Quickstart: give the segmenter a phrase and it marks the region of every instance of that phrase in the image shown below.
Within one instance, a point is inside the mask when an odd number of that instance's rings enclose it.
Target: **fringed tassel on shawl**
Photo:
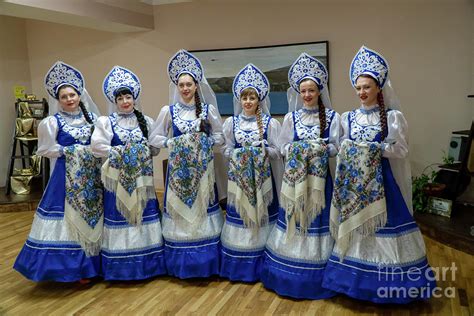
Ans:
[[[166,208],[166,210],[175,221],[184,220],[194,225],[199,225],[207,215],[207,209],[210,203],[214,202],[215,192],[214,186],[215,182],[214,165],[214,160],[211,160],[208,165],[207,169],[199,182],[199,186],[195,189],[198,191],[197,196],[193,205],[189,207],[184,203],[181,200],[173,191],[168,181]]]
[[[86,236],[76,225],[81,225],[82,222],[78,221],[75,217],[77,216],[73,209],[69,204],[70,203],[65,202],[65,216],[64,216],[68,233],[71,239],[77,242],[81,247],[87,257],[96,256],[100,253],[102,240],[103,214],[100,220],[92,231],[90,235]],[[91,230],[89,227],[87,230]]]
[[[387,212],[382,210],[379,214],[367,220],[361,225],[354,229],[347,232],[342,236],[338,236],[340,226],[334,225],[331,219],[330,228],[331,234],[335,240],[337,249],[340,256],[340,262],[343,262],[345,256],[356,235],[363,237],[374,235],[377,231],[385,226],[387,222]]]
[[[245,227],[253,228],[257,228],[268,225],[269,219],[268,212],[268,208],[274,199],[271,178],[268,178],[263,184],[261,190],[257,192],[257,204],[255,207],[251,205],[243,190],[237,186],[235,182],[229,180],[228,185],[227,201],[229,205],[233,205],[236,211],[244,222]]]
[[[290,185],[284,181],[282,185],[280,199],[281,207],[286,211],[287,231],[287,235],[289,238],[293,237],[296,232],[296,225],[299,225],[299,231],[302,235],[306,235],[309,227],[316,217],[320,214],[326,203],[325,198],[325,178],[322,178],[313,176],[309,176],[306,180],[294,186]]]
[[[299,196],[296,201],[285,195],[282,188],[281,199],[281,207],[285,210],[287,226],[287,236],[291,238],[296,232],[296,225],[299,225],[299,231],[302,235],[306,235],[309,227],[316,217],[320,215],[325,205],[325,197],[324,190],[316,189],[310,190],[310,192],[306,195]]]

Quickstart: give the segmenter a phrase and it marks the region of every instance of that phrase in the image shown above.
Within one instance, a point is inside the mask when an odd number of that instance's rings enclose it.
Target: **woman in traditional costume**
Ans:
[[[103,223],[102,186],[100,180],[100,160],[94,157],[90,148],[90,138],[99,112],[86,90],[83,76],[77,69],[58,60],[45,75],[45,87],[50,96],[49,101],[49,116],[41,121],[38,127],[38,147],[37,154],[51,159],[52,174],[36,212],[29,236],[14,264],[14,268],[30,280],[41,281],[71,282],[75,281],[88,282],[87,280],[100,274],[100,260],[99,255]]]
[[[278,197],[276,185],[281,179],[280,171],[282,171],[278,141],[280,130],[280,123],[271,117],[269,110],[270,103],[268,95],[270,86],[268,79],[262,71],[252,64],[248,64],[236,76],[233,83],[234,105],[234,116],[227,118],[224,124],[224,135],[226,143],[225,154],[229,160],[228,186],[226,216],[225,222],[221,236],[222,249],[221,254],[221,266],[220,275],[234,281],[255,282],[259,280],[263,262],[265,243],[278,215]],[[271,161],[276,167],[272,169]]]
[[[331,107],[327,85],[328,75],[326,68],[320,61],[303,52],[290,68],[288,75],[290,86],[288,90],[289,112],[284,119],[280,136],[280,149],[285,158],[285,168],[280,196],[280,208],[278,220],[267,241],[265,259],[261,279],[265,287],[285,296],[308,299],[321,299],[333,296],[334,292],[321,287],[325,267],[334,244],[329,232],[329,211],[333,185],[328,165],[329,158],[337,153],[340,128],[340,116]]]
[[[95,155],[107,159],[102,168],[102,180],[106,190],[104,196],[104,233],[101,252],[102,274],[105,280],[140,280],[167,273],[164,261],[164,249],[159,212],[159,207],[153,181],[153,166],[152,155],[159,153],[150,149],[148,141],[148,137],[153,121],[150,117],[143,115],[140,110],[139,101],[141,86],[139,79],[132,71],[115,65],[103,81],[103,92],[108,101],[110,115],[99,117],[92,139],[91,147]]]
[[[223,216],[217,200],[215,186],[213,145],[222,145],[224,142],[221,119],[216,103],[215,95],[206,80],[201,63],[195,56],[184,50],[180,50],[169,60],[168,71],[170,79],[170,105],[162,107],[150,136],[150,142],[152,146],[159,148],[167,147],[169,155],[166,182],[163,220],[163,236],[165,240],[165,257],[168,273],[179,278],[206,277],[219,273],[220,243],[220,235],[223,223]]]
[[[353,59],[350,69],[350,79],[362,105],[357,109],[344,113],[341,118],[343,130],[340,150],[338,154],[334,192],[331,209],[330,226],[331,232],[336,242],[325,273],[323,286],[334,291],[359,299],[380,303],[407,303],[414,300],[430,297],[431,291],[435,286],[434,276],[427,262],[424,241],[412,215],[411,186],[411,174],[408,162],[407,123],[402,113],[389,79],[389,69],[387,61],[377,52],[363,46]]]

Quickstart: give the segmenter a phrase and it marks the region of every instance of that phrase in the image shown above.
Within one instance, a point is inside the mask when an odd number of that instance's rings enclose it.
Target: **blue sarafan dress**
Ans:
[[[131,225],[117,209],[116,202],[116,195],[112,192],[104,190],[104,228],[101,252],[101,273],[105,280],[139,280],[166,274],[166,269],[164,259],[164,248],[161,227],[158,202],[156,198],[149,200],[142,214],[142,221],[140,225]],[[127,143],[141,143],[146,141],[140,128],[134,112],[126,114],[114,113],[107,117],[99,117],[92,139],[92,149],[95,155],[107,157],[111,146],[125,145]],[[154,122],[151,118],[144,116],[149,130]]]
[[[219,273],[220,241],[220,235],[223,223],[223,218],[216,194],[208,205],[206,214],[200,223],[189,222],[179,215],[172,217],[167,207],[167,202],[169,193],[168,186],[170,165],[166,177],[166,185],[163,218],[163,235],[165,242],[165,258],[168,274],[182,279],[196,277],[207,277]],[[150,136],[150,144],[155,147],[160,148],[164,147],[167,142],[172,140],[168,136],[175,137],[196,132],[196,126],[200,121],[195,114],[197,108],[193,105],[177,104],[163,107],[157,119]],[[202,104],[202,113],[209,122],[212,129],[212,136],[218,144],[223,142],[222,129],[219,115],[216,108],[212,105]]]
[[[296,234],[292,237],[288,236],[285,210],[280,208],[277,222],[270,235],[266,244],[265,257],[261,280],[265,287],[274,291],[280,295],[303,299],[322,299],[334,296],[334,292],[322,287],[322,281],[327,261],[333,248],[333,240],[329,231],[329,214],[333,185],[331,174],[327,172],[325,184],[325,207],[309,226],[306,234]],[[282,148],[288,147],[292,141],[309,140],[315,140],[320,136],[319,113],[317,109],[313,110],[305,107],[301,109],[287,114],[284,120],[280,137]],[[339,138],[339,114],[332,110],[326,108],[326,126],[323,135],[328,141],[331,155],[335,154]]]
[[[388,135],[382,145],[383,152],[382,165],[383,181],[387,211],[387,224],[373,235],[365,236],[358,235],[351,241],[342,261],[341,251],[337,245],[329,259],[324,278],[323,286],[334,291],[345,294],[354,298],[380,303],[407,303],[414,300],[429,298],[435,286],[434,275],[427,261],[424,242],[418,226],[415,222],[408,205],[412,202],[403,196],[410,196],[409,192],[405,192],[406,186],[398,185],[404,181],[410,181],[409,171],[406,175],[396,179],[395,167],[399,175],[408,152],[408,147],[406,139],[406,121],[401,112],[396,110],[388,110],[387,115]],[[352,140],[356,142],[381,142],[381,133],[379,107],[376,105],[369,108],[362,108],[343,114],[341,119],[344,132],[343,138]]]
[[[73,114],[66,112],[59,112],[43,120],[38,127],[39,141],[37,154],[51,158],[57,158],[51,177],[35,214],[31,229],[25,244],[15,261],[14,268],[28,279],[35,281],[46,281],[71,282],[86,278],[90,278],[100,275],[100,256],[88,257],[79,244],[71,235],[68,229],[64,218],[66,181],[66,160],[62,153],[64,147],[75,145],[89,145],[92,125],[88,124],[80,110]],[[95,116],[91,112],[90,116],[95,120]]]
[[[277,183],[279,187],[281,180],[281,165],[280,155],[277,143],[280,130],[280,123],[268,115],[262,114],[263,139],[268,141],[267,153],[271,161],[273,199],[268,208],[268,222],[258,227],[249,227],[245,225],[243,220],[232,203],[227,202],[226,217],[221,236],[222,247],[221,252],[221,262],[220,275],[234,281],[254,282],[259,281],[263,263],[265,244],[278,215],[278,200]],[[253,142],[261,140],[255,115],[248,117],[241,114],[227,119],[224,125],[224,134],[226,141],[226,154],[231,156],[233,149],[251,145]]]

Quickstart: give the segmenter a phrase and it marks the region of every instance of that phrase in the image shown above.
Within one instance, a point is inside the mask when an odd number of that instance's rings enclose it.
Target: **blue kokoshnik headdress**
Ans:
[[[199,92],[202,103],[211,104],[217,108],[217,102],[216,97],[212,89],[208,83],[204,75],[204,70],[202,64],[196,56],[183,49],[182,49],[170,58],[168,65],[168,74],[171,81],[169,89],[169,104],[175,104],[180,101],[180,96],[177,87],[179,77],[184,74],[188,74],[193,77],[199,86]]]
[[[306,53],[302,53],[291,66],[288,73],[288,79],[290,86],[287,92],[287,95],[289,107],[289,112],[297,110],[303,106],[303,101],[299,94],[299,86],[302,81],[306,79],[310,79],[316,83],[319,89],[323,103],[326,108],[331,108],[331,104],[327,85],[328,81],[328,71],[322,62]]]
[[[241,69],[234,79],[232,87],[233,88],[234,102],[234,115],[238,115],[242,109],[240,102],[240,95],[244,89],[251,88],[256,91],[260,104],[262,111],[267,114],[270,114],[270,102],[269,98],[270,86],[268,79],[264,73],[257,67],[250,63]]]
[[[68,85],[73,87],[79,95],[87,111],[95,113],[97,115],[101,114],[85,88],[85,82],[82,73],[77,69],[72,66],[61,61],[57,61],[47,72],[44,80],[45,88],[50,96],[48,101],[49,107],[49,115],[53,115],[59,110],[59,103],[57,97],[58,92],[61,87],[65,85]]]
[[[141,89],[141,84],[139,79],[137,75],[130,70],[126,68],[119,66],[114,66],[104,79],[102,87],[103,87],[103,92],[108,101],[109,107],[109,114],[113,113],[116,108],[115,96],[117,90],[121,88],[128,88],[131,92],[134,99],[135,108],[140,109],[139,104],[139,100]]]
[[[391,85],[389,75],[389,66],[387,60],[379,53],[364,46],[362,46],[356,54],[353,59],[350,66],[350,71],[349,73],[352,86],[355,87],[357,79],[360,75],[368,75],[375,79],[382,90],[384,98],[384,101],[388,108],[400,110],[400,102],[396,96],[393,88]]]

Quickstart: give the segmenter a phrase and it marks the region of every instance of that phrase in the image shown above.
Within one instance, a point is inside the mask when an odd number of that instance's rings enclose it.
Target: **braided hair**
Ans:
[[[88,123],[92,125],[94,124],[89,112],[87,110],[81,99],[79,102],[79,108],[80,108],[85,119]],[[66,85],[62,85],[58,90],[55,97],[59,100],[59,95],[61,90],[65,88],[71,88],[79,95],[80,95],[76,88],[71,85],[65,84]],[[92,132],[94,128],[94,126],[93,125],[92,127]]]
[[[320,94],[317,101],[319,114],[320,132],[320,138],[324,138],[324,132],[326,128],[326,114],[325,107],[322,101],[321,94]],[[315,83],[317,88],[318,88],[318,92],[320,92],[320,89],[318,85],[314,80],[310,78],[306,78],[299,83],[300,86],[302,82],[311,81]]]
[[[387,117],[385,105],[382,90],[380,90],[377,95],[377,100],[379,107],[380,122],[381,128],[381,136],[382,142],[386,137],[388,133],[387,122]],[[373,77],[369,75],[365,74],[362,74],[358,77],[368,78],[372,79],[375,82],[376,86],[380,88],[380,85],[378,81]]]
[[[257,106],[256,113],[256,118],[257,124],[259,131],[259,136],[260,140],[263,140],[264,131],[263,128],[262,113],[260,103],[260,101]],[[241,91],[240,98],[246,97],[252,95],[254,95],[257,99],[258,97],[258,96],[255,90],[251,88],[246,88]]]
[[[140,129],[142,133],[145,138],[148,138],[148,130],[147,123],[143,114],[143,113],[135,108],[133,108],[133,112],[135,115],[137,119],[139,126]],[[129,88],[125,87],[120,87],[122,88],[118,88],[114,93],[115,101],[116,103],[119,96],[131,95],[133,96],[132,92]]]
[[[321,95],[319,95],[318,98],[319,115],[320,127],[320,138],[323,138],[324,136],[324,132],[326,128],[326,110],[324,105],[322,101]]]

